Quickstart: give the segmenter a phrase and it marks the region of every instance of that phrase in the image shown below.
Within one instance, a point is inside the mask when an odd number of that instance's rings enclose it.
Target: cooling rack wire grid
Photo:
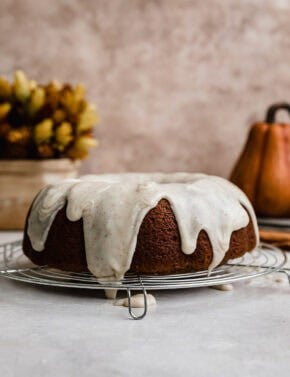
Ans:
[[[110,281],[100,283],[90,272],[79,273],[65,272],[43,266],[35,266],[25,257],[22,251],[22,241],[16,241],[0,245],[0,276],[19,281],[34,284],[57,287],[112,290],[123,290],[127,292],[129,316],[134,319],[141,319],[146,316],[148,307],[147,296],[147,291],[156,290],[181,289],[203,287],[233,283],[244,280],[254,278],[275,272],[286,274],[290,285],[290,269],[285,267],[287,259],[287,253],[278,248],[262,242],[253,252],[245,254],[243,257],[233,260],[222,266],[215,268],[209,275],[207,271],[158,276],[156,275],[139,275],[131,273],[127,273],[121,281]],[[132,291],[142,291],[144,302],[144,308],[141,314],[135,314],[132,306],[131,295]]]

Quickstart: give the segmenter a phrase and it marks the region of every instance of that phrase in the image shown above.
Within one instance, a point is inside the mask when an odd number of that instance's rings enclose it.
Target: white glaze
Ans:
[[[131,307],[134,308],[144,308],[144,295],[142,294],[136,294],[131,297]],[[129,306],[129,302],[128,298],[123,298],[115,301],[114,304],[116,306],[122,306],[127,307]],[[156,301],[155,297],[151,294],[147,294],[147,304],[148,306],[152,306],[156,305]]]
[[[129,173],[123,174],[89,175],[78,179],[66,180],[56,184],[48,186],[41,191],[34,202],[28,221],[28,232],[33,248],[39,252],[43,250],[50,227],[58,211],[67,204],[66,215],[69,220],[76,221],[83,218],[86,255],[89,270],[99,279],[121,279],[129,268],[132,260],[136,245],[139,229],[146,214],[163,198],[168,200],[176,217],[181,238],[182,250],[185,254],[190,254],[195,251],[198,234],[202,229],[207,232],[213,248],[213,257],[209,271],[220,263],[228,249],[232,232],[246,226],[249,222],[249,214],[255,227],[256,239],[259,239],[256,219],[252,206],[244,193],[231,183],[220,177],[198,174],[176,173],[172,174],[154,173],[150,174]]]

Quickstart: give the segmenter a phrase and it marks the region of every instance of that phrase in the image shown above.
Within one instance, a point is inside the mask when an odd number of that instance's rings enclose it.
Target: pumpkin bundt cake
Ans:
[[[201,174],[189,174],[185,173],[165,174],[158,173],[148,174],[127,173],[123,174],[91,175],[72,180],[66,180],[43,189],[36,197],[27,216],[23,245],[24,252],[34,263],[64,270],[78,272],[88,270],[98,278],[121,279],[128,270],[143,274],[166,274],[187,272],[197,270],[210,270],[230,259],[242,256],[245,252],[253,250],[258,242],[258,235],[256,218],[250,202],[240,189],[224,179],[218,177]]]

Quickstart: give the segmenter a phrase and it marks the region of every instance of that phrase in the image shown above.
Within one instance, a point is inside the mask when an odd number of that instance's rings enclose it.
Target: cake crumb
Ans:
[[[280,283],[284,283],[285,279],[281,277],[277,277],[276,279],[275,277],[275,282]]]
[[[105,290],[105,295],[107,299],[111,299],[112,300],[116,299],[117,294],[118,290],[116,289],[105,289],[104,292]]]
[[[233,291],[234,288],[232,284],[219,284],[221,285],[216,285],[210,286],[210,288],[222,291]]]
[[[136,308],[144,308],[144,298],[143,294],[136,294],[131,297],[131,307]],[[115,306],[122,306],[129,307],[128,298],[121,298],[123,299],[116,300],[114,303]],[[148,306],[152,306],[156,305],[156,301],[155,297],[151,294],[147,294],[147,304]]]

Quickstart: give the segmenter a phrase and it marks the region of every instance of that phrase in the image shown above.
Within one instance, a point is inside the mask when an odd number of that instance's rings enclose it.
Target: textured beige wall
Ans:
[[[290,99],[290,0],[195,0],[191,1],[173,0],[72,0],[26,1],[0,0],[0,68],[2,73],[10,75],[16,68],[21,67],[37,79],[45,81],[53,77],[63,80],[84,82],[88,86],[90,98],[98,104],[102,117],[102,124],[97,131],[102,144],[84,165],[84,171],[152,171],[157,170],[172,171],[176,170],[201,171],[227,175],[244,141],[249,123],[264,116],[264,108],[273,101]]]

